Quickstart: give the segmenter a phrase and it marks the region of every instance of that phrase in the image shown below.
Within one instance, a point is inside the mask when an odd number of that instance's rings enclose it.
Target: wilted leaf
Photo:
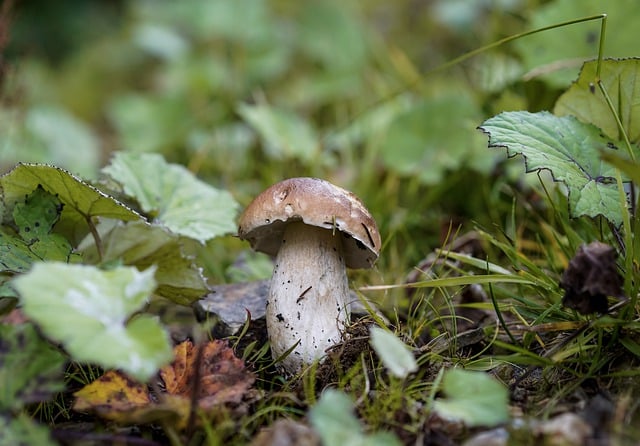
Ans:
[[[617,254],[614,248],[601,242],[596,241],[587,245],[581,246],[576,254],[571,260],[560,281],[560,287],[566,291],[562,301],[564,306],[574,309],[583,315],[597,312],[605,314],[608,310],[607,296],[622,298],[624,294],[622,287],[623,279],[616,265]]]
[[[209,412],[228,403],[241,403],[256,378],[246,369],[242,360],[238,359],[224,341],[214,340],[203,345],[201,353],[189,340],[174,347],[174,361],[161,369],[160,373],[165,385],[166,393],[156,395],[156,399],[150,398],[147,387],[118,372],[108,372],[102,377],[75,393],[77,399],[73,409],[81,411],[91,410],[97,412],[101,417],[128,424],[153,422],[162,419],[171,419],[177,428],[182,429],[187,426],[192,406],[193,392],[197,392],[197,408],[205,412]],[[196,366],[199,362],[201,370],[196,374]]]
[[[171,352],[167,335],[156,320],[149,316],[141,315],[129,320],[133,313],[141,308],[147,301],[155,286],[153,278],[154,267],[139,273],[136,268],[124,267],[103,271],[91,266],[49,262],[36,264],[29,272],[13,280],[14,285],[20,294],[24,311],[42,330],[49,338],[62,343],[75,360],[95,363],[108,368],[120,368],[138,379],[145,380],[157,372],[158,368],[170,360]]]
[[[569,191],[569,203],[571,215],[575,217],[586,216],[594,217],[601,215],[616,225],[622,223],[622,211],[615,182],[615,171],[613,167],[600,161],[600,152],[616,149],[611,141],[600,134],[600,130],[592,125],[583,123],[571,116],[557,117],[547,112],[534,113],[522,112],[505,112],[485,121],[479,128],[489,135],[489,147],[505,147],[510,157],[520,154],[524,156],[527,173],[547,168],[556,181],[564,182]]]
[[[253,105],[239,104],[238,113],[255,129],[262,139],[263,145],[268,154],[274,159],[295,158],[310,161],[317,155],[319,148],[319,142],[314,130],[309,123],[294,113],[281,109],[274,108],[267,105]]]
[[[197,388],[198,405],[201,409],[208,409],[226,403],[239,403],[255,380],[254,374],[245,369],[243,361],[235,356],[232,349],[227,346],[226,342],[219,340],[215,340],[207,343],[201,347],[194,346],[190,341],[186,341],[176,346],[174,350],[175,358],[172,364],[162,368],[160,374],[165,383],[167,393],[190,399]],[[195,369],[199,361],[200,369],[199,375]],[[196,382],[196,376],[200,381]],[[204,349],[199,352],[200,348]]]
[[[505,422],[509,419],[508,406],[508,390],[499,382],[485,373],[468,371],[457,369],[452,369],[445,372],[442,382],[442,389],[445,394],[446,399],[439,399],[434,402],[434,408],[442,417],[460,420],[469,426],[476,426],[480,425],[491,426]]]
[[[146,386],[117,371],[108,371],[96,380],[74,393],[76,398],[73,408],[77,411],[96,410],[103,416],[107,415],[111,419],[118,421],[127,421],[125,414],[132,410],[147,406],[150,402],[149,392]]]
[[[584,64],[578,79],[558,100],[555,106],[554,113],[558,115],[573,115],[583,122],[592,124],[600,128],[606,136],[615,140],[622,140],[624,136],[620,133],[615,119],[599,87],[595,85],[597,61],[591,61]],[[602,62],[600,78],[612,102],[613,108],[617,113],[631,143],[635,145],[640,139],[640,59],[613,60],[609,59]]]
[[[123,186],[124,192],[138,201],[144,211],[152,215],[154,222],[165,226],[175,233],[203,242],[215,237],[236,231],[235,218],[239,205],[227,191],[217,189],[199,180],[183,166],[168,163],[159,155],[118,152],[104,171]]]
[[[209,289],[200,267],[196,265],[191,257],[184,253],[180,237],[161,226],[150,225],[141,221],[127,223],[119,222],[110,222],[110,227],[106,228],[106,224],[98,227],[101,235],[103,252],[100,260],[95,245],[90,238],[87,243],[81,244],[80,248],[84,261],[91,263],[120,261],[125,265],[135,266],[140,270],[144,270],[152,265],[156,265],[155,279],[157,283],[155,294],[162,296],[182,305],[187,305],[206,294]]]
[[[410,373],[415,372],[418,368],[416,361],[412,353],[400,339],[386,330],[376,327],[372,327],[370,332],[371,336],[371,344],[379,358],[380,358],[387,369],[394,375],[400,378],[404,378]]]
[[[62,354],[41,338],[31,324],[26,323],[18,325],[0,324],[0,383],[2,383],[0,394],[0,412],[4,411],[17,410],[30,403],[45,401],[53,394],[60,391],[64,388],[62,367],[66,359]]]
[[[395,446],[401,444],[393,434],[382,432],[366,436],[360,423],[353,413],[353,405],[348,396],[339,391],[330,389],[324,392],[316,405],[311,408],[309,415],[312,425],[321,438],[323,445],[360,446],[378,445],[383,446]]]
[[[89,233],[89,226],[87,222],[94,217],[104,217],[128,221],[140,219],[140,215],[116,200],[68,172],[57,167],[39,164],[19,164],[8,173],[0,177],[0,193],[4,207],[4,216],[12,214],[16,204],[21,202],[39,186],[49,193],[56,196],[64,206],[56,228],[73,243],[78,242]]]
[[[49,429],[45,426],[38,424],[28,415],[23,413],[15,417],[0,414],[0,445],[5,446],[29,445],[46,446],[55,446],[59,443],[53,441],[50,436]]]

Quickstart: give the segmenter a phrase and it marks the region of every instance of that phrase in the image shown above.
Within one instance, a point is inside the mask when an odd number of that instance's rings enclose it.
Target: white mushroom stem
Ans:
[[[337,232],[307,225],[301,222],[293,222],[286,227],[281,246],[278,252],[269,292],[266,311],[267,327],[273,357],[277,359],[298,342],[297,347],[278,365],[288,373],[297,373],[303,367],[324,356],[327,349],[340,341],[344,328],[349,316],[347,306],[349,291],[344,259],[342,255],[341,235]]]

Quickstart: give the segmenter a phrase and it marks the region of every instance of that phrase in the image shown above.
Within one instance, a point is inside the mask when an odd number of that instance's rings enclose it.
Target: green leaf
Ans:
[[[64,389],[63,376],[63,365],[66,359],[63,355],[40,337],[32,324],[10,325],[0,324],[0,381],[3,385],[0,389],[0,412],[18,410],[28,404],[47,400],[50,396]]]
[[[309,122],[292,112],[264,105],[255,105],[239,104],[238,112],[246,122],[250,124],[258,133],[269,156],[275,159],[296,158],[307,161],[311,160],[317,155],[319,148],[319,142],[316,134]]]
[[[76,118],[63,108],[51,106],[40,106],[30,109],[25,119],[25,125],[29,132],[45,147],[48,155],[46,161],[92,178],[97,172],[100,160],[100,146],[98,140],[91,130],[89,126]]]
[[[26,197],[23,202],[16,203],[13,212],[13,220],[18,229],[18,234],[14,235],[7,230],[0,227],[0,272],[23,272],[29,269],[32,263],[39,260],[55,260],[68,262],[76,257],[70,244],[63,236],[51,232],[54,226],[58,222],[63,206],[59,199],[39,186],[35,191]]]
[[[306,5],[299,23],[299,36],[296,40],[305,54],[324,65],[327,69],[335,71],[355,71],[361,69],[367,61],[368,53],[368,43],[366,39],[367,34],[362,24],[353,13],[349,5],[342,2],[322,1],[313,1]],[[336,51],[337,47],[341,51]]]
[[[227,191],[217,189],[201,181],[183,166],[167,163],[159,154],[140,154],[124,152],[117,152],[110,163],[103,171],[123,186],[124,192],[138,201],[144,211],[154,217],[154,222],[165,226],[175,233],[203,242],[215,237],[236,232],[235,218],[239,205]]]
[[[29,249],[28,244],[20,238],[13,234],[6,231],[4,228],[0,227],[0,271],[5,272],[21,273],[26,271],[30,268],[32,264],[42,259]]]
[[[382,432],[371,435],[365,435],[359,421],[353,413],[353,406],[351,400],[342,392],[331,389],[324,392],[316,405],[311,408],[309,415],[313,427],[320,436],[323,445],[360,446],[376,445],[383,446],[395,446],[401,444],[393,434]]]
[[[32,420],[28,415],[23,413],[14,418],[6,415],[0,414],[0,446],[32,445],[43,446],[55,446],[58,444],[51,439],[49,431],[46,426],[41,425]]]
[[[127,223],[111,221],[98,227],[102,241],[103,249],[102,259],[99,258],[95,245],[89,239],[79,247],[86,262],[120,262],[125,265],[136,266],[139,270],[143,270],[153,265],[157,267],[155,277],[158,286],[154,293],[179,304],[187,305],[206,294],[209,290],[201,270],[194,262],[192,258],[184,253],[180,237],[161,226],[153,226],[141,221]]]
[[[388,370],[394,375],[400,378],[405,378],[410,373],[415,372],[418,368],[417,364],[413,355],[406,345],[396,336],[388,331],[377,327],[372,327],[370,332],[371,338],[370,342],[376,353]]]
[[[625,175],[633,182],[636,184],[640,184],[640,162],[636,161],[632,161],[626,156],[620,156],[620,153],[617,154],[611,151],[606,151],[605,153],[601,153],[601,156],[604,161],[620,170]]]
[[[610,110],[600,88],[595,84],[597,61],[591,61],[584,64],[578,79],[558,100],[555,106],[554,113],[559,116],[568,115],[573,115],[583,122],[592,124],[600,128],[606,136],[615,140],[623,140],[623,136],[619,130],[614,116]],[[631,143],[636,145],[640,140],[640,59],[609,60],[603,60],[600,74],[602,83],[623,126]]]
[[[79,242],[89,231],[88,221],[96,217],[104,217],[128,221],[140,219],[140,215],[123,204],[63,169],[57,167],[41,164],[18,164],[14,169],[0,177],[0,194],[2,195],[3,215],[11,215],[16,204],[21,202],[39,186],[59,199],[64,206],[56,227],[60,233],[73,243]]]
[[[447,171],[457,169],[463,166],[484,170],[494,164],[492,157],[484,153],[480,157],[473,149],[481,146],[481,139],[475,130],[475,124],[480,116],[472,99],[465,94],[443,96],[418,103],[408,110],[398,114],[393,120],[379,143],[382,159],[388,168],[398,173],[416,178],[426,184],[438,184],[443,178]]]
[[[446,399],[439,399],[434,402],[434,409],[443,417],[462,421],[469,426],[492,426],[505,422],[509,419],[508,404],[508,390],[499,382],[483,372],[477,372],[453,369],[445,372],[442,382],[442,389],[445,394]]]
[[[115,98],[109,105],[109,117],[117,131],[120,141],[120,146],[129,151],[138,153],[166,151],[184,140],[187,131],[192,124],[190,120],[191,115],[183,97],[148,96],[137,94],[131,94]]]
[[[640,345],[636,341],[631,338],[627,336],[620,338],[620,342],[628,351],[637,356],[640,357]]]
[[[601,135],[600,129],[592,125],[583,123],[571,116],[557,117],[547,112],[532,113],[526,112],[505,112],[485,121],[479,128],[489,135],[489,147],[505,147],[509,157],[521,154],[525,159],[526,173],[546,169],[550,171],[555,181],[563,182],[568,187],[570,211],[573,217],[587,216],[594,217],[601,215],[618,226],[622,221],[622,211],[615,182],[615,169],[600,160],[600,151],[606,152],[615,148],[613,142]]]
[[[514,44],[522,57],[523,63],[531,77],[540,77],[554,87],[565,88],[576,78],[579,68],[585,60],[596,59],[598,51],[601,25],[601,21],[589,21],[546,31],[517,40]],[[609,57],[631,57],[637,55],[637,33],[633,30],[640,19],[640,3],[634,0],[618,0],[604,4],[601,0],[556,0],[534,8],[528,29],[534,29],[565,21],[598,14],[607,13],[607,31],[605,45],[605,54]]]
[[[75,360],[95,363],[107,368],[119,368],[141,380],[147,380],[163,365],[171,360],[172,354],[167,334],[155,319],[145,315],[137,316],[130,320],[131,316],[144,305],[155,287],[154,268],[150,268],[143,272],[131,267],[121,267],[106,271],[90,266],[50,262],[35,264],[31,271],[13,280],[13,284],[20,294],[25,314],[39,326],[44,334],[57,342],[61,342]]]

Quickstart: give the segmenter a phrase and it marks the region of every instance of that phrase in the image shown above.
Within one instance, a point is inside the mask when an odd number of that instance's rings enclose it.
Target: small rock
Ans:
[[[279,419],[272,425],[261,430],[251,443],[251,446],[320,446],[320,438],[308,425],[288,419]]]

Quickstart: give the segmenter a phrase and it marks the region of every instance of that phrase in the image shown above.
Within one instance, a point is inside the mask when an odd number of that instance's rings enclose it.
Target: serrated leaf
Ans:
[[[135,266],[142,271],[152,265],[157,266],[155,277],[157,284],[155,294],[169,299],[177,304],[187,305],[206,294],[209,290],[201,269],[194,262],[193,258],[184,253],[180,237],[161,226],[153,226],[141,221],[127,223],[112,221],[99,226],[103,252],[101,259],[98,255],[95,244],[90,240],[86,243],[81,244],[80,249],[85,262],[102,262],[106,263],[118,261],[125,265]]]
[[[265,105],[255,105],[239,104],[238,112],[259,134],[265,149],[272,158],[279,159],[294,157],[303,160],[311,160],[317,155],[319,144],[318,138],[310,124],[295,113]]]
[[[127,221],[136,220],[142,218],[136,212],[67,171],[58,167],[41,164],[18,164],[14,169],[0,177],[0,191],[4,208],[3,212],[5,216],[11,214],[16,204],[22,201],[39,186],[51,194],[56,196],[64,205],[57,228],[71,243],[78,242],[89,232],[88,220],[97,217],[104,217]]]
[[[27,271],[33,263],[42,259],[30,250],[26,242],[14,234],[8,232],[0,226],[0,271],[5,272],[21,273]]]
[[[0,324],[0,384],[0,412],[18,410],[27,404],[44,401],[53,394],[60,391],[64,388],[63,375],[63,365],[66,359],[62,354],[41,338],[31,324],[11,325]]]
[[[309,413],[309,417],[314,430],[319,434],[323,445],[360,446],[367,446],[371,445],[390,446],[400,445],[399,441],[392,433],[381,432],[366,436],[362,427],[353,413],[353,405],[348,396],[339,391],[331,389],[324,392],[316,405],[312,407]]]
[[[565,93],[560,96],[554,108],[554,113],[559,116],[568,115],[573,115],[583,122],[592,124],[600,128],[606,136],[615,140],[622,140],[624,136],[620,133],[615,119],[599,87],[595,84],[596,78],[597,61],[591,61],[584,64],[578,78]],[[640,139],[640,58],[619,60],[609,59],[602,62],[600,78],[616,111],[631,143],[636,144]]]
[[[509,157],[521,154],[525,158],[526,173],[546,169],[550,171],[555,181],[563,182],[568,187],[570,212],[573,217],[587,216],[594,217],[601,215],[618,226],[622,221],[622,211],[615,182],[615,171],[613,167],[601,161],[600,152],[614,150],[615,146],[612,141],[601,135],[600,129],[592,125],[583,123],[572,116],[557,117],[547,112],[533,113],[521,111],[502,113],[485,121],[479,128],[489,135],[489,147],[505,147]]]
[[[505,422],[509,419],[508,406],[508,390],[499,382],[483,372],[476,372],[457,369],[452,369],[445,372],[442,382],[442,389],[445,394],[446,399],[439,399],[434,402],[434,409],[443,417],[462,421],[469,426],[492,426]]]
[[[376,353],[388,370],[394,375],[400,378],[405,378],[410,373],[415,372],[418,368],[416,361],[413,355],[406,345],[396,336],[386,330],[376,327],[372,327],[370,332],[371,338],[370,342]]]
[[[68,262],[77,257],[74,253],[69,241],[59,234],[51,233],[52,229],[59,219],[63,206],[59,199],[46,191],[39,185],[34,192],[29,195],[21,202],[16,203],[13,212],[13,220],[18,229],[18,234],[14,234],[0,227],[0,271],[17,273],[27,271],[33,262],[40,260],[54,260]]]
[[[144,211],[154,216],[154,222],[165,226],[177,234],[192,238],[203,243],[209,239],[236,231],[235,219],[239,205],[227,191],[217,189],[201,181],[183,166],[167,163],[159,154],[140,154],[124,152],[117,152],[111,162],[103,171],[123,186],[124,192],[138,201]]]
[[[23,413],[16,417],[0,414],[0,446],[30,445],[47,446],[55,446],[58,444],[51,439],[49,431],[46,426],[41,425],[32,420],[28,415]]]
[[[91,266],[49,262],[36,264],[29,272],[13,280],[13,284],[19,293],[25,314],[39,326],[45,335],[54,340],[62,343],[75,360],[98,364],[107,368],[119,368],[142,381],[148,379],[163,365],[171,360],[171,349],[167,334],[155,319],[145,315],[141,315],[129,320],[148,300],[149,296],[155,287],[154,267],[140,273],[133,267],[121,267],[103,271]]]

